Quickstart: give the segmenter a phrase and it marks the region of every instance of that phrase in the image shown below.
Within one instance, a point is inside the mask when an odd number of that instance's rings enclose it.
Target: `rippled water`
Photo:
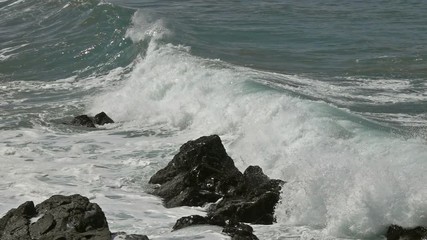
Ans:
[[[418,1],[339,2],[334,0],[322,1],[132,1],[0,0],[0,152],[2,167],[0,178],[0,214],[28,199],[39,202],[54,194],[82,193],[101,205],[113,230],[148,234],[151,239],[226,239],[219,228],[206,226],[169,232],[176,219],[184,215],[204,213],[202,208],[165,209],[159,199],[149,194],[148,178],[156,171],[167,164],[183,143],[202,135],[219,134],[238,168],[242,170],[252,164],[260,165],[269,176],[287,181],[276,212],[277,222],[270,226],[253,226],[260,239],[337,239],[345,238],[380,239],[389,224],[413,226],[426,224],[426,191],[424,186],[427,154],[426,145],[427,65],[425,3]],[[117,122],[92,130],[64,125],[73,116],[85,113],[94,114],[104,111]]]

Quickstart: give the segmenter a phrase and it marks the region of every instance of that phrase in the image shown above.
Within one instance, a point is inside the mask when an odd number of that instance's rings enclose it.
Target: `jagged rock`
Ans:
[[[81,115],[74,117],[74,118],[71,122],[72,125],[78,126],[82,126],[91,128],[95,128],[95,123],[94,125],[93,119],[86,115]]]
[[[253,228],[250,226],[246,224],[233,222],[229,222],[224,228],[222,232],[230,236],[232,240],[258,240],[258,239],[253,233]]]
[[[34,203],[30,201],[27,201],[15,209],[13,209],[6,213],[7,214],[0,219],[0,239],[5,240],[11,240],[15,239],[30,240],[31,238],[29,231],[29,226],[31,218],[37,215],[37,212],[34,206]]]
[[[192,215],[190,216],[183,217],[177,220],[177,221],[173,227],[173,231],[181,229],[187,227],[197,225],[205,225],[207,224],[212,225],[216,225],[224,227],[223,232],[224,233],[232,237],[233,240],[259,240],[253,233],[253,228],[249,225],[238,222],[230,221],[226,221],[222,219],[213,217],[205,217],[198,215]]]
[[[155,195],[161,196],[164,200],[166,207],[189,206],[201,206],[209,202],[214,202],[226,194],[234,191],[239,181],[244,177],[235,166],[233,160],[227,155],[219,137],[216,134],[211,136],[203,137],[196,140],[187,142],[181,147],[179,152],[166,167],[162,169],[152,176],[149,182],[155,184],[161,184],[161,186],[154,191]]]
[[[181,229],[189,226],[196,225],[200,225],[211,224],[208,218],[198,215],[192,215],[190,216],[183,217],[179,219],[178,219],[173,227],[173,231]]]
[[[114,123],[114,121],[108,116],[107,115],[105,112],[101,112],[101,113],[96,114],[94,118],[94,120],[95,124],[100,125],[108,124],[110,123]]]
[[[96,240],[110,240],[112,236],[109,229],[104,213],[96,203],[91,203],[87,198],[80,195],[63,196],[59,195],[55,195],[36,206],[30,201],[20,205],[17,209],[13,209],[0,219],[0,239],[3,240],[32,240],[37,239],[48,240],[52,239],[59,240],[73,240],[77,239]],[[127,235],[130,237],[125,239],[143,240],[148,239],[142,235]]]
[[[81,115],[74,117],[70,123],[71,125],[87,127],[92,128],[96,128],[95,124],[98,125],[102,125],[111,123],[115,123],[114,122],[105,112],[102,112],[97,114],[96,113],[95,117],[87,116],[89,115]]]
[[[187,206],[201,206],[210,202],[214,202],[222,197],[223,199],[217,204],[210,207],[208,214],[211,217],[218,217],[225,220],[241,221],[250,223],[267,224],[271,224],[274,220],[274,206],[279,200],[281,187],[284,182],[280,180],[271,180],[263,173],[261,168],[257,166],[249,166],[243,174],[234,166],[234,162],[227,154],[221,142],[221,139],[216,135],[202,137],[196,140],[187,142],[181,147],[179,152],[166,167],[160,170],[150,179],[150,183],[156,183],[161,185],[153,193],[164,198],[166,207]]]
[[[234,221],[258,224],[271,224],[275,221],[274,216],[274,208],[280,198],[280,190],[284,182],[280,180],[270,179],[264,174],[259,166],[249,166],[245,171],[243,175],[244,177],[242,182],[240,182],[235,193],[226,195],[219,203],[210,207],[208,214],[210,216],[215,216],[224,219],[229,219]]]
[[[246,240],[257,239],[251,227],[241,222],[260,224],[272,224],[274,220],[274,208],[280,198],[281,187],[285,183],[281,180],[271,179],[265,175],[259,166],[249,166],[243,174],[236,168],[233,161],[227,154],[218,135],[200,137],[196,140],[190,141],[181,146],[180,150],[166,167],[160,170],[150,179],[150,183],[159,185],[153,193],[163,198],[166,207],[187,206],[200,206],[210,203],[207,218],[196,215],[180,218],[174,226],[173,231],[192,225],[205,224],[224,226],[224,232],[236,239]]]
[[[427,239],[427,229],[423,227],[418,227],[411,229],[405,229],[400,226],[396,225],[391,225],[388,229],[386,236],[387,240],[422,240]]]
[[[234,240],[259,240],[253,233],[253,228],[246,224],[238,222],[230,221],[228,220],[226,221],[220,218],[210,217],[203,217],[199,215],[190,215],[192,216],[183,217],[177,220],[173,227],[173,231],[183,228],[196,225],[203,225],[207,224],[212,225],[216,225],[220,226],[224,228],[222,232],[230,236]]]

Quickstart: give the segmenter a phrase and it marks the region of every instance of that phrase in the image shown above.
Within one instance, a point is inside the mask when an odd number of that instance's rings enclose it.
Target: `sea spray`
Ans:
[[[421,139],[405,139],[383,130],[388,128],[373,124],[369,127],[362,125],[366,120],[345,111],[340,110],[320,101],[310,101],[287,96],[279,89],[271,89],[260,83],[262,79],[266,79],[270,74],[225,64],[221,62],[192,56],[188,47],[159,43],[155,40],[151,40],[146,54],[136,65],[129,79],[123,82],[123,86],[98,96],[91,107],[92,111],[103,109],[110,111],[127,126],[156,127],[173,130],[174,134],[192,137],[207,133],[217,133],[223,135],[233,157],[240,168],[250,164],[259,165],[271,176],[288,181],[283,190],[282,202],[277,208],[277,225],[302,225],[321,230],[327,236],[368,238],[373,237],[384,231],[389,224],[395,223],[407,226],[424,224],[426,204],[416,199],[424,199],[427,194],[421,185],[427,152]]]
[[[149,176],[166,165],[184,142],[201,136],[215,133],[221,136],[229,153],[240,170],[251,164],[261,166],[267,175],[287,181],[280,204],[276,209],[277,222],[271,226],[254,226],[256,235],[263,239],[297,238],[306,239],[364,238],[380,239],[389,224],[407,226],[426,225],[425,187],[426,151],[422,128],[425,121],[425,54],[422,46],[426,35],[422,32],[425,3],[402,3],[396,6],[389,3],[353,2],[334,4],[300,2],[291,4],[275,1],[248,4],[225,2],[125,3],[131,8],[122,8],[114,4],[100,5],[95,1],[80,7],[81,1],[72,1],[77,7],[64,7],[67,3],[54,1],[63,14],[53,15],[60,18],[52,27],[34,24],[8,25],[31,11],[48,11],[44,6],[53,2],[8,1],[0,10],[0,14],[11,18],[0,18],[0,29],[12,32],[0,37],[2,59],[0,71],[0,114],[2,171],[0,189],[2,213],[26,200],[42,201],[51,195],[80,193],[99,203],[110,217],[109,223],[113,230],[147,233],[151,237],[159,239],[177,238],[194,239],[201,237],[225,238],[217,229],[208,227],[169,232],[176,219],[184,215],[203,214],[203,208],[164,209],[160,200],[150,194]],[[85,131],[60,124],[68,117],[105,111],[117,122],[96,131]],[[23,34],[30,44],[20,47]],[[65,36],[70,44],[61,45],[60,38]],[[103,52],[89,47],[98,44]],[[34,18],[43,18],[44,14],[32,14]],[[46,65],[43,56],[55,65]],[[99,42],[95,34],[105,37]]]

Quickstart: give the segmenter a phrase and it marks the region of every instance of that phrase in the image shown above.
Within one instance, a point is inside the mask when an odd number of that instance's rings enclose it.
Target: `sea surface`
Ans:
[[[55,194],[82,194],[99,204],[106,214],[111,231],[146,234],[152,239],[227,239],[219,227],[209,226],[192,227],[171,233],[171,228],[179,217],[192,214],[206,214],[203,207],[164,208],[160,199],[150,194],[149,178],[168,163],[186,141],[205,135],[218,134],[241,172],[249,165],[260,165],[268,176],[286,181],[276,212],[277,222],[270,226],[252,225],[259,239],[382,239],[388,225],[397,224],[407,227],[427,225],[427,2],[419,0],[340,1],[336,0],[215,0],[163,0],[0,0],[0,215],[28,200],[38,203]],[[94,114],[105,111],[117,123],[101,126],[95,130],[63,124],[79,114]]]

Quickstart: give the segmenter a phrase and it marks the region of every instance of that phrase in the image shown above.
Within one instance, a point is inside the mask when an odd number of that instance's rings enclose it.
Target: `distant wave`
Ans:
[[[13,75],[13,79],[20,80],[53,80],[76,75],[82,77],[94,74],[104,74],[115,68],[125,66],[132,62],[141,50],[126,37],[126,31],[129,27],[134,10],[124,8],[111,4],[107,4],[101,1],[90,0],[92,1],[11,1],[5,6],[0,9],[0,28],[7,32],[7,34],[1,34],[0,49],[3,49],[1,53],[2,66],[1,73],[5,75]]]

